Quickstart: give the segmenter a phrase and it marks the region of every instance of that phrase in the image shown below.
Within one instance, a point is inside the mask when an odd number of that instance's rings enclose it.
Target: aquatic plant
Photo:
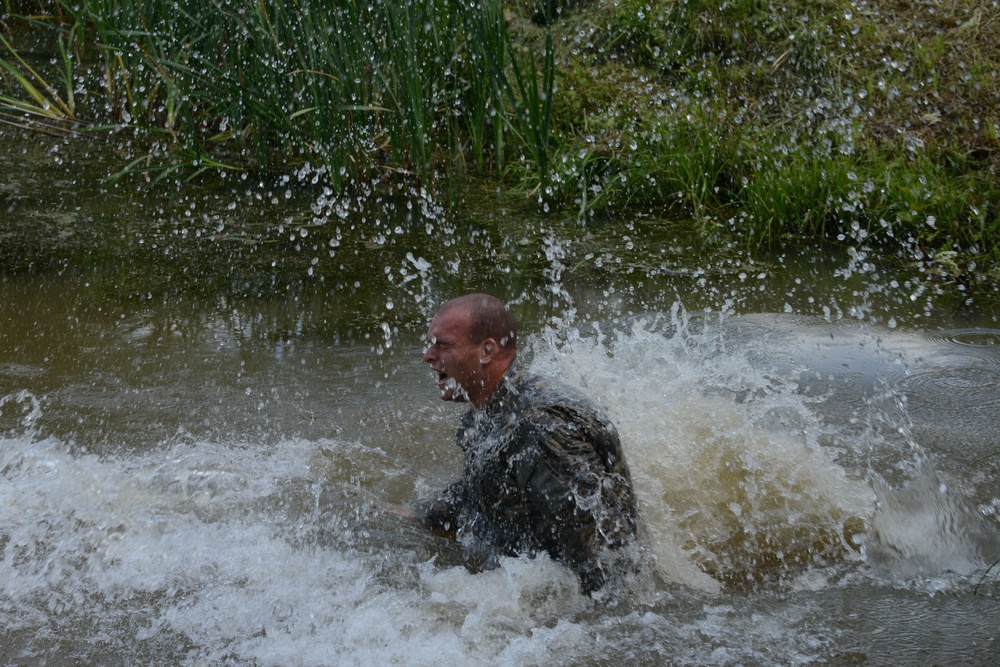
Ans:
[[[512,192],[533,194],[531,206],[610,218],[641,212],[690,218],[711,235],[757,246],[801,235],[934,256],[942,280],[965,281],[1000,264],[1000,120],[995,102],[999,95],[1000,7],[997,2],[916,3],[903,9],[895,0],[781,0],[699,0],[479,1],[464,3],[443,0],[300,2],[213,1],[179,10],[167,0],[53,0],[5,5],[4,25],[54,28],[54,64],[29,64],[8,40],[1,49],[7,93],[0,103],[20,124],[31,109],[94,118],[94,123],[139,131],[126,162],[135,173],[190,173],[207,165],[281,170],[307,163],[338,190],[360,183],[408,180],[437,188],[438,176],[471,173],[502,179]]]
[[[0,46],[11,55],[16,64],[0,58],[0,70],[13,79],[20,88],[31,99],[25,100],[6,95],[0,95],[0,105],[12,110],[22,112],[31,117],[45,119],[51,121],[71,121],[75,119],[75,107],[72,77],[72,61],[67,52],[67,42],[72,42],[74,29],[70,29],[67,39],[58,39],[58,45],[64,67],[59,73],[62,79],[64,94],[60,94],[48,81],[20,56],[8,40],[0,33]]]
[[[266,168],[305,159],[322,168],[336,187],[402,172],[427,181],[435,169],[456,165],[470,137],[477,153],[492,151],[501,157],[507,144],[530,159],[537,174],[547,173],[549,103],[552,84],[551,45],[540,58],[513,48],[499,0],[486,0],[459,6],[444,0],[360,3],[350,0],[328,3],[207,2],[178,11],[173,2],[88,1],[44,3],[45,19],[21,17],[23,24],[55,26],[59,39],[80,51],[91,70],[68,85],[69,96],[78,85],[85,89],[95,117],[154,136],[148,162],[172,168],[191,162],[186,156],[212,155],[215,162]],[[43,108],[42,96],[20,69],[34,73],[34,81],[65,116],[71,107],[54,96],[44,78],[31,70],[7,41],[3,45],[16,62],[1,61],[21,91]],[[68,66],[74,61],[61,46],[61,61]],[[498,128],[489,141],[483,128],[486,124]],[[24,105],[8,95],[7,106]],[[484,37],[471,45],[468,34]]]
[[[486,110],[501,111],[494,123],[493,144],[496,150],[498,168],[504,169],[505,144],[511,143],[531,159],[531,170],[526,180],[538,180],[532,191],[548,185],[550,174],[550,146],[555,65],[551,28],[545,28],[541,59],[537,57],[534,46],[529,42],[522,54],[509,32],[501,3],[484,2],[465,5],[463,11],[470,42],[472,61],[482,65],[488,87],[475,86],[470,90],[476,93],[469,99],[474,117],[481,118]],[[478,137],[476,144],[482,145],[481,123],[477,120],[471,134]]]

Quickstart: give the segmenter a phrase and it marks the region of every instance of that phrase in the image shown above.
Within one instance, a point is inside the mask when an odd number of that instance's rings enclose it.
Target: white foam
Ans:
[[[875,480],[878,508],[865,542],[868,558],[882,574],[898,578],[935,577],[947,572],[963,575],[971,575],[985,568],[1000,552],[1000,537],[990,523],[955,490],[944,484],[929,461],[922,460],[916,475],[898,488],[893,488],[880,477]]]
[[[836,464],[836,453],[817,442],[824,429],[805,398],[797,395],[793,384],[779,384],[748,360],[747,351],[729,350],[720,355],[710,329],[693,336],[683,318],[675,312],[671,335],[654,330],[651,320],[635,320],[630,328],[610,337],[574,338],[560,346],[539,346],[532,367],[582,388],[611,414],[618,427],[635,482],[649,539],[658,557],[660,571],[669,580],[709,591],[719,591],[719,584],[707,572],[739,577],[756,575],[751,570],[769,563],[801,564],[833,554],[849,558],[853,545],[846,542],[845,529],[860,530],[874,511],[874,498],[868,481]]]
[[[496,570],[475,576],[462,567],[439,567],[430,562],[406,564],[406,548],[396,553],[335,540],[333,545],[305,538],[319,529],[334,531],[351,517],[291,508],[281,498],[282,489],[304,487],[307,495],[324,472],[311,466],[317,462],[317,443],[287,440],[274,447],[200,443],[128,457],[100,457],[78,452],[59,440],[24,437],[0,440],[1,497],[5,542],[0,567],[0,614],[7,628],[66,625],[65,645],[84,619],[133,633],[138,643],[166,635],[181,636],[182,657],[191,664],[216,664],[229,659],[262,665],[382,664],[435,665],[449,660],[466,664],[509,664],[503,654],[521,655],[515,644],[537,645],[532,633],[576,609],[588,608],[593,602],[579,594],[574,574],[549,560],[508,559]],[[120,608],[139,606],[141,617],[125,618]],[[321,445],[349,453],[351,444],[330,442]]]

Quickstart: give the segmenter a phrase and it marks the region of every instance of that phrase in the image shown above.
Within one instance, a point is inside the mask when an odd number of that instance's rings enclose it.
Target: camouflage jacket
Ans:
[[[470,409],[463,417],[455,440],[464,453],[464,475],[435,498],[416,504],[423,523],[433,529],[456,534],[464,541],[487,551],[490,556],[546,553],[576,570],[584,590],[590,592],[603,586],[609,573],[609,551],[625,545],[635,535],[637,514],[634,490],[616,429],[586,398],[566,386],[524,372],[515,360],[484,410]]]

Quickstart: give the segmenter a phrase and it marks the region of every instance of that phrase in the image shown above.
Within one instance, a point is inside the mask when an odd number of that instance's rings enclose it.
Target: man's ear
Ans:
[[[499,345],[493,338],[488,338],[483,345],[483,351],[482,362],[487,363],[492,360],[493,356],[501,349]]]

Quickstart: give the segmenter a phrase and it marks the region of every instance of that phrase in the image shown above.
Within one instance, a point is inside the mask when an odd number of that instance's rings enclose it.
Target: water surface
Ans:
[[[944,283],[917,256],[898,262],[864,246],[760,252],[703,243],[677,223],[646,216],[609,221],[546,217],[473,184],[462,185],[454,212],[419,190],[336,198],[309,174],[263,181],[235,175],[189,184],[101,181],[115,155],[102,145],[4,133],[0,299],[0,654],[5,664],[441,664],[553,665],[992,664],[997,653],[999,537],[1000,332],[992,292]],[[493,572],[470,573],[458,545],[432,537],[384,512],[447,485],[461,461],[451,441],[461,408],[437,401],[434,380],[420,361],[423,334],[438,302],[469,289],[488,289],[510,300],[523,328],[528,365],[582,388],[615,417],[642,501],[644,546],[657,563],[613,600],[583,597],[571,573],[548,560],[507,559]]]

